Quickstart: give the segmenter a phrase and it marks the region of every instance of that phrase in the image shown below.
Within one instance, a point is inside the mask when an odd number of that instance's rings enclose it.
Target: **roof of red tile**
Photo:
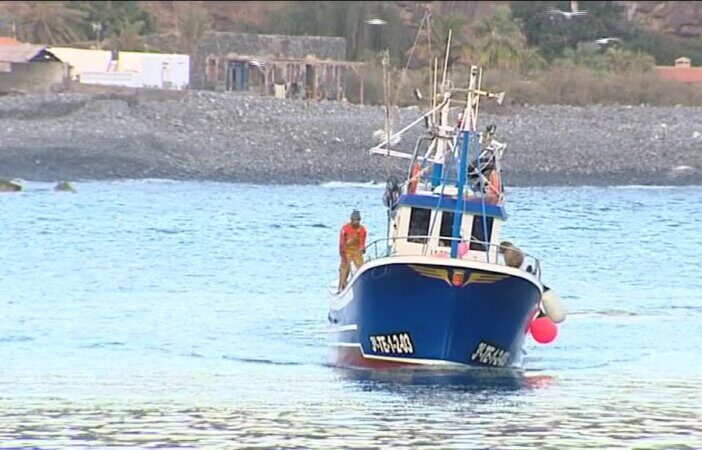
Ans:
[[[15,39],[10,37],[0,36],[0,46],[9,45],[14,45],[21,44],[21,42]]]

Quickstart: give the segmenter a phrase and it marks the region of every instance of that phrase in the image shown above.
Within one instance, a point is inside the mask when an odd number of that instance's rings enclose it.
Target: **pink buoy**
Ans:
[[[531,323],[530,330],[533,337],[538,343],[547,344],[551,342],[556,338],[558,330],[556,325],[548,317],[545,316],[534,319]]]
[[[469,249],[469,247],[467,243],[462,241],[462,242],[459,243],[458,248],[458,254],[459,258],[461,258],[468,253]]]

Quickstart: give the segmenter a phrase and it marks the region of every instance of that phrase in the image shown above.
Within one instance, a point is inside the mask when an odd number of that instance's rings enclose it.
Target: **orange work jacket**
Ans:
[[[365,227],[359,224],[358,228],[354,228],[351,223],[348,223],[342,227],[339,240],[339,250],[340,254],[344,254],[348,251],[356,252],[365,248],[366,235],[367,233]]]

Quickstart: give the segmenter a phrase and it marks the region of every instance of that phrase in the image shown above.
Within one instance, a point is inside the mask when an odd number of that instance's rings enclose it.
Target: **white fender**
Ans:
[[[543,293],[541,300],[544,311],[551,321],[557,324],[563,322],[566,317],[566,310],[559,296],[552,290],[548,290]]]

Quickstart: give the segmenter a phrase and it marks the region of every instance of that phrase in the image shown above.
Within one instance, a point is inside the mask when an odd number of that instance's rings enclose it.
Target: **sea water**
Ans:
[[[341,369],[328,365],[325,333],[329,284],[336,284],[338,231],[354,208],[360,209],[371,241],[386,234],[386,214],[382,204],[382,186],[333,183],[320,186],[264,186],[151,180],[76,183],[77,194],[53,192],[49,184],[29,183],[25,192],[0,195],[0,448],[379,448],[702,448],[702,187],[545,188],[508,188],[508,217],[502,235],[542,261],[544,282],[559,293],[570,313],[553,344],[543,346],[527,338],[524,372],[506,373],[400,371],[395,373]]]

